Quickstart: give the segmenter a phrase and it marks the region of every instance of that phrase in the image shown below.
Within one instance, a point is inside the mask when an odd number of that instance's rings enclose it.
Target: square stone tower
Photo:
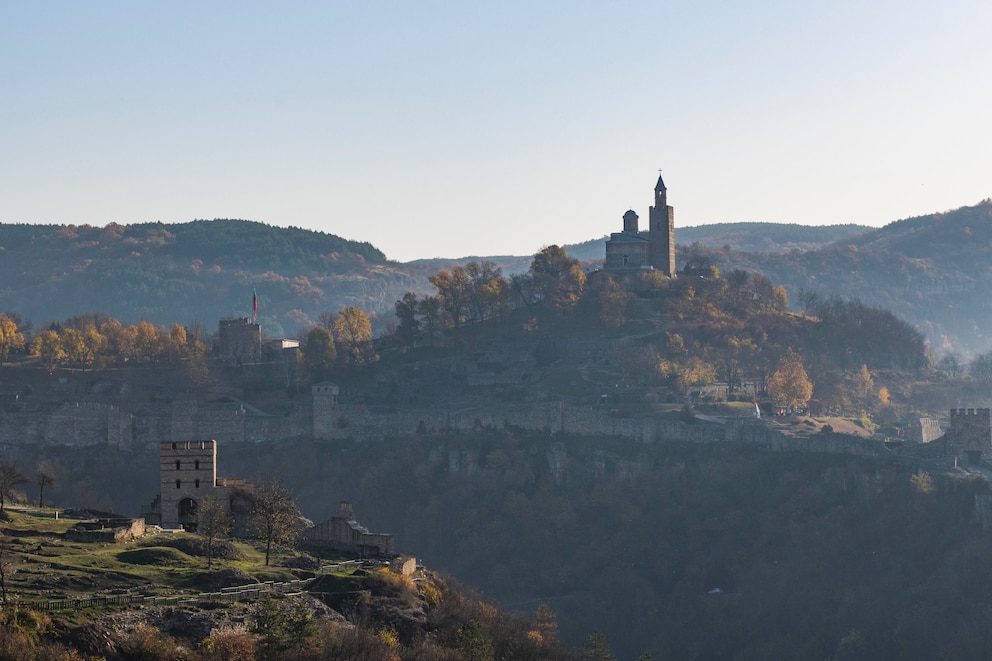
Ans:
[[[186,527],[194,530],[196,523],[196,513],[199,501],[206,496],[220,496],[216,492],[216,442],[211,440],[160,442],[160,500],[161,526],[168,528]]]
[[[992,459],[992,409],[987,408],[965,409],[950,409],[951,428],[950,433],[954,450],[966,454],[971,464],[979,464],[983,459],[988,460]]]
[[[219,323],[219,345],[218,349],[220,357],[239,366],[246,363],[258,363],[261,359],[261,334],[260,325],[246,318],[235,318],[233,319],[222,319]]]

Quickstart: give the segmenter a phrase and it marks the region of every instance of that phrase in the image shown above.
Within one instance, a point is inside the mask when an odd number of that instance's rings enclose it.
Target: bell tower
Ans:
[[[652,267],[663,272],[667,277],[674,277],[675,273],[674,208],[667,205],[667,189],[660,173],[654,190],[655,194],[655,205],[649,208],[649,262]]]

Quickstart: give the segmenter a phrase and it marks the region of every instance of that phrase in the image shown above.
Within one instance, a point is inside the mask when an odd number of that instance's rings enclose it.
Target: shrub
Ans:
[[[193,558],[178,549],[157,546],[123,551],[117,554],[118,560],[125,563],[138,565],[183,566],[190,564]]]
[[[208,557],[206,540],[197,536],[180,535],[169,539],[155,538],[154,545],[158,547],[168,547],[177,549],[190,556],[199,557]],[[214,559],[220,559],[237,560],[244,559],[243,553],[231,542],[227,540],[214,540],[212,554]]]

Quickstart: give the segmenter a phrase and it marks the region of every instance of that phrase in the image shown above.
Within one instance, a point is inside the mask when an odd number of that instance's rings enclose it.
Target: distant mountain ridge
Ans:
[[[253,289],[258,292],[260,312],[272,336],[293,333],[324,309],[335,310],[349,303],[383,309],[415,284],[408,273],[389,264],[381,251],[368,243],[351,241],[329,234],[296,228],[280,228],[245,220],[218,219],[176,224],[149,223],[100,227],[64,225],[0,225],[0,305],[4,311],[15,312],[39,325],[89,312],[101,312],[130,323],[143,319],[162,325],[176,321],[184,324],[200,323],[211,329],[220,317],[249,315]]]
[[[84,313],[101,312],[130,323],[144,319],[156,324],[199,323],[212,331],[220,317],[250,315],[252,290],[258,292],[260,321],[269,336],[292,336],[309,327],[321,313],[355,304],[377,315],[376,328],[380,333],[393,315],[394,303],[410,290],[420,295],[433,292],[427,278],[435,272],[472,261],[492,260],[508,275],[528,270],[532,255],[421,259],[406,263],[389,262],[375,246],[301,228],[279,228],[244,220],[217,219],[177,224],[149,223],[100,227],[61,225],[0,225],[0,311],[13,312],[39,325]],[[759,272],[785,287],[794,309],[800,309],[799,292],[849,297],[892,310],[921,329],[936,352],[956,351],[971,354],[992,349],[992,305],[983,294],[992,287],[992,199],[974,206],[897,221],[877,230],[852,223],[821,227],[770,223],[732,223],[676,228],[677,266],[683,268],[687,248],[694,243],[721,271],[737,269]],[[605,256],[604,238],[563,246],[569,254],[595,269]]]

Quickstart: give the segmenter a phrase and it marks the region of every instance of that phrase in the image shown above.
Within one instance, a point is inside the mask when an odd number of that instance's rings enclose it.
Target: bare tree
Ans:
[[[293,544],[299,527],[298,510],[292,494],[286,487],[276,480],[270,480],[256,486],[252,495],[251,517],[254,530],[265,543],[265,564],[269,565],[272,544]]]
[[[25,477],[14,463],[5,459],[0,461],[0,514],[4,514],[4,508],[7,501],[13,499],[15,489],[27,481]]]
[[[53,463],[46,459],[38,462],[35,472],[35,480],[39,487],[39,508],[44,508],[44,491],[46,486],[52,486],[56,483],[58,475]]]
[[[204,538],[207,544],[207,553],[208,559],[207,570],[211,569],[214,549],[216,542],[230,533],[233,527],[233,518],[228,504],[211,496],[207,496],[200,500],[197,512],[197,533]]]

